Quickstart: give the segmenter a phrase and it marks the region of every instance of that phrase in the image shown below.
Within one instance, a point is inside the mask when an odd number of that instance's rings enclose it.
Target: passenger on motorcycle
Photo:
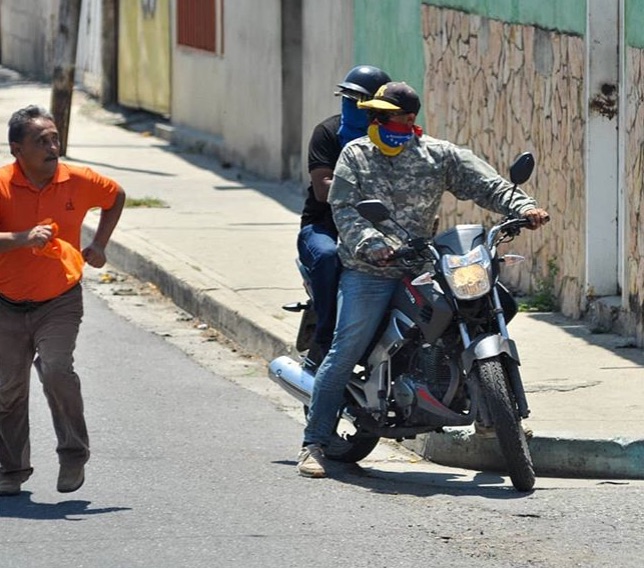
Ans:
[[[355,205],[362,200],[379,199],[386,205],[396,223],[418,237],[429,237],[443,193],[449,191],[460,200],[472,200],[483,208],[502,214],[512,214],[528,218],[534,230],[548,221],[548,212],[536,206],[536,201],[504,179],[491,166],[468,150],[449,142],[424,135],[415,120],[421,106],[417,93],[405,83],[390,82],[380,88],[372,100],[358,103],[358,107],[369,110],[372,120],[368,128],[368,135],[345,146],[335,167],[329,199],[339,236],[338,253],[343,268],[339,283],[337,321],[330,350],[317,371],[297,468],[299,474],[308,477],[325,477],[323,450],[335,430],[338,412],[343,402],[344,390],[355,366],[368,346],[385,312],[399,280],[405,271],[389,261],[393,251],[405,242],[405,234],[392,223],[388,223],[388,236],[358,214]]]
[[[327,198],[337,160],[344,145],[354,139],[366,135],[368,124],[367,111],[357,108],[357,102],[372,98],[378,88],[390,80],[389,76],[379,68],[368,65],[360,65],[351,69],[338,86],[342,104],[341,113],[328,117],[316,126],[309,142],[308,165],[311,181],[301,217],[301,228],[296,242],[300,261],[309,271],[314,301],[314,308],[317,319],[314,344],[309,351],[306,363],[310,368],[317,368],[329,349],[333,335],[336,313],[336,300],[340,266],[337,254],[337,232]]]

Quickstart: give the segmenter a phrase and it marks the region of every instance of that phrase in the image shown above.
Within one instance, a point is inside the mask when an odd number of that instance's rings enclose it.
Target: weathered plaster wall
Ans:
[[[516,155],[527,150],[534,153],[537,164],[535,174],[525,189],[551,212],[552,221],[543,231],[525,232],[511,245],[512,250],[526,255],[527,263],[523,268],[507,270],[504,278],[512,286],[527,292],[548,275],[548,264],[554,262],[559,270],[556,282],[563,314],[579,318],[583,301],[584,263],[584,127],[583,84],[585,48],[583,38],[523,25],[510,24],[459,11],[424,5],[422,11],[422,23],[425,51],[424,113],[428,133],[471,148],[507,176],[507,168]],[[441,214],[443,227],[460,222],[477,222],[494,218],[476,206],[447,196],[443,202]]]

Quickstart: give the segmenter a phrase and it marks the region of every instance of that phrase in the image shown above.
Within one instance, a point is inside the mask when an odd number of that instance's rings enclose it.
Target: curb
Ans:
[[[555,437],[534,436],[528,442],[536,475],[548,477],[599,478],[628,479],[644,479],[644,441],[639,440],[633,441],[590,439],[586,440]],[[432,433],[414,440],[405,441],[401,444],[427,460],[446,466],[477,470],[503,472],[504,459],[495,438],[482,438],[475,435],[471,429],[463,428],[453,428],[441,433]]]
[[[158,245],[150,243],[134,235],[125,227],[120,227],[120,232],[110,240],[108,255],[110,264],[130,275],[153,284],[179,307],[208,323],[251,352],[270,362],[276,356],[293,353],[294,346],[282,338],[289,336],[290,330],[283,328],[279,334],[267,330],[280,328],[280,323],[272,318],[263,325],[262,316],[253,307],[239,302],[234,292],[219,284],[216,277],[202,269],[198,271]],[[528,442],[537,476],[553,476],[578,478],[644,479],[644,441],[612,440],[589,440],[536,436]],[[504,471],[498,466],[505,462],[496,440],[478,437],[469,429],[452,428],[442,433],[423,434],[412,440],[405,440],[401,445],[425,459],[441,465],[480,471]],[[83,242],[91,240],[95,232],[98,217],[87,216],[82,231]]]

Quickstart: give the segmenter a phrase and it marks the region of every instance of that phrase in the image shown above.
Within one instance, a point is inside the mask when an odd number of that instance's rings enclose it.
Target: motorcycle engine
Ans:
[[[400,353],[404,356],[398,360],[400,372],[396,376],[392,389],[395,404],[406,423],[424,423],[426,419],[423,411],[417,408],[416,393],[418,387],[423,386],[437,399],[447,405],[452,401],[445,400],[452,380],[452,366],[444,348],[441,344],[427,345],[429,344],[420,345],[412,343],[408,347],[408,353]]]

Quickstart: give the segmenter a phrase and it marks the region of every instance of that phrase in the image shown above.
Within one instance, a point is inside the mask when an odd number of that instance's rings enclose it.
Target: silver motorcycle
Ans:
[[[529,416],[529,409],[519,369],[520,361],[517,346],[508,334],[507,323],[516,312],[516,302],[500,282],[500,265],[519,262],[524,259],[516,255],[500,255],[498,245],[513,240],[529,223],[526,219],[506,217],[488,230],[481,224],[458,225],[428,239],[407,234],[407,243],[393,255],[408,271],[400,282],[376,336],[356,367],[346,390],[334,437],[324,452],[329,459],[354,463],[366,457],[382,438],[401,440],[430,432],[441,432],[443,428],[476,425],[481,428],[494,430],[511,480],[517,491],[531,491],[535,482],[535,474],[525,432],[520,421]],[[301,267],[309,301],[283,306],[286,310],[303,312],[296,345],[302,359],[281,356],[269,363],[269,377],[308,408],[315,378],[313,373],[303,362],[311,341],[315,323],[306,271]],[[369,200],[357,204],[359,214],[384,231],[383,222],[394,222],[381,201]],[[529,180],[534,167],[534,157],[526,152],[518,157],[510,169],[510,178],[515,187]]]

